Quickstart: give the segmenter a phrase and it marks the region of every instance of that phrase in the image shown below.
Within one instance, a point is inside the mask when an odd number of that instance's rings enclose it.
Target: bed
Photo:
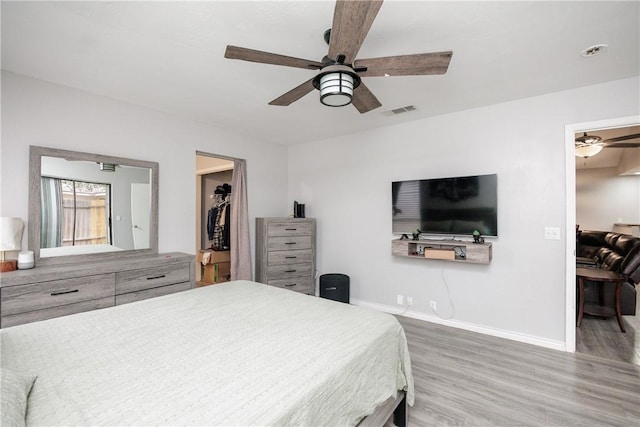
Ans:
[[[37,376],[28,396],[26,425],[356,425],[383,403],[397,400],[402,392],[408,405],[413,404],[413,380],[405,335],[397,320],[391,315],[248,281],[235,281],[99,310],[8,328],[1,330],[1,364],[4,372],[8,370],[24,377]]]

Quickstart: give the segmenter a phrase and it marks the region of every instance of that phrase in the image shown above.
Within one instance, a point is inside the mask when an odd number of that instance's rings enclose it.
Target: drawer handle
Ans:
[[[335,290],[337,290],[337,287],[329,287],[325,288],[326,291]]]
[[[285,228],[285,231],[295,231],[298,229],[296,228]]]
[[[283,286],[288,287],[292,287],[298,285],[295,283],[291,284],[286,284]]]
[[[163,278],[167,276],[164,274],[155,276],[147,277],[147,280],[153,280]]]
[[[74,289],[76,290],[61,291],[55,292],[53,292],[49,295],[54,296],[67,294],[79,292],[79,289]]]
[[[285,245],[294,245],[297,243],[295,242],[286,242]]]
[[[285,259],[295,259],[298,257],[296,256],[285,256]]]
[[[296,270],[294,269],[292,270],[286,270],[283,272],[289,273],[296,272]]]

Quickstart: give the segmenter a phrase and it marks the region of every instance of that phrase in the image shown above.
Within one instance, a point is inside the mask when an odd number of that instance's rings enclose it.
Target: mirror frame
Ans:
[[[29,171],[28,243],[29,249],[33,251],[36,267],[41,266],[58,265],[100,260],[111,260],[143,255],[153,255],[158,253],[158,189],[159,163],[117,157],[36,146],[30,146]],[[43,156],[63,158],[69,160],[76,160],[109,163],[145,168],[149,168],[151,172],[151,200],[149,248],[119,251],[50,257],[40,258],[41,219],[41,162]]]

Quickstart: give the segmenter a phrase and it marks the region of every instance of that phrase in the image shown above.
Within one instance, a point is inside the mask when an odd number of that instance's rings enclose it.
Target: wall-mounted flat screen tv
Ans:
[[[442,235],[471,235],[476,229],[484,236],[498,237],[497,218],[497,174],[430,179],[400,181],[392,182],[392,230],[394,234],[410,234],[418,228],[422,233]]]

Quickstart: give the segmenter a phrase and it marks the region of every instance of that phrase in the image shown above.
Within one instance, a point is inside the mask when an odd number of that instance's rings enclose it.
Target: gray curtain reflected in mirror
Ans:
[[[62,246],[62,191],[61,180],[53,178],[41,177],[41,198],[42,202],[41,223],[41,230],[40,243],[42,248],[48,248]]]

